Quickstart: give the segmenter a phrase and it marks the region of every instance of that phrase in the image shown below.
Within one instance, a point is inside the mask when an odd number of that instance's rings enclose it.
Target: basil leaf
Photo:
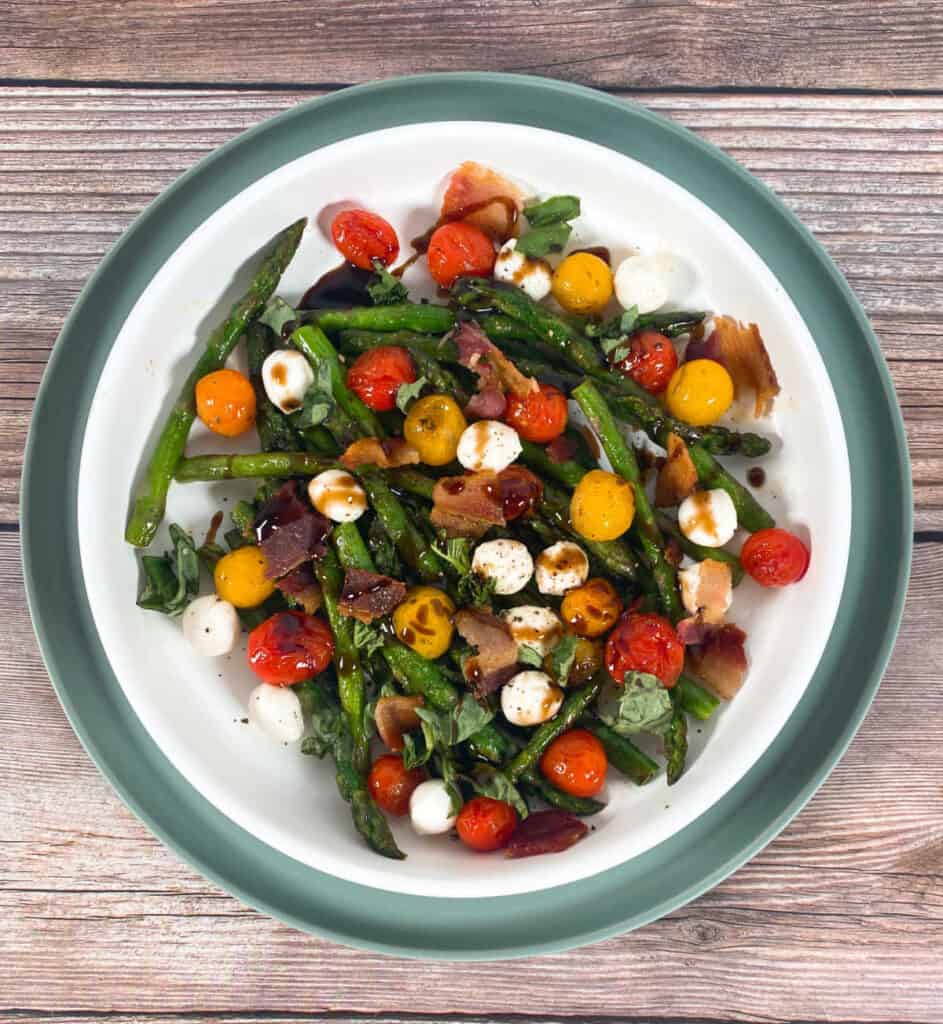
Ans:
[[[572,229],[568,223],[560,223],[532,229],[520,237],[517,242],[516,251],[532,258],[542,258],[551,253],[561,252],[569,239]]]
[[[575,658],[578,638],[571,634],[565,634],[553,649],[551,653],[551,668],[554,679],[562,686],[566,685]]]
[[[529,645],[521,644],[518,648],[518,656],[517,660],[521,664],[537,668],[541,668],[543,664],[543,657],[537,649]]]
[[[321,361],[317,364],[315,381],[305,394],[301,410],[296,415],[297,425],[302,429],[318,425],[324,422],[332,412],[335,403],[332,380],[331,370],[326,361]]]
[[[263,312],[257,320],[267,326],[277,335],[281,339],[285,325],[298,319],[298,312],[278,296],[270,298]]]
[[[142,567],[145,574],[145,582],[137,601],[140,607],[173,616],[178,616],[199,592],[200,564],[193,538],[176,524],[171,524],[170,533],[173,549],[162,557],[142,556]]]
[[[361,655],[363,659],[367,659],[384,646],[384,640],[382,635],[376,627],[370,624],[355,620],[353,627],[353,638],[354,646]]]
[[[521,796],[521,792],[502,771],[482,765],[474,771],[469,780],[475,791],[483,796],[489,796],[494,800],[502,800],[513,807],[522,822],[530,812],[527,801]]]
[[[459,599],[459,604],[480,607],[490,604],[494,595],[497,581],[493,578],[487,578],[480,576],[473,572],[470,572],[459,579],[457,586],[457,595]]]
[[[545,200],[525,206],[524,215],[532,227],[543,227],[574,219],[580,215],[581,210],[579,198],[571,195],[552,196]]]
[[[619,322],[620,330],[627,335],[632,333],[636,328],[639,317],[639,311],[637,305],[634,305],[622,314]]]
[[[488,724],[494,717],[493,711],[480,705],[470,693],[466,693],[458,706],[450,711],[440,711],[425,707],[419,707],[415,710],[422,723],[422,732],[429,748],[439,747],[448,748],[466,740]]]
[[[432,542],[432,549],[444,560],[451,565],[459,576],[467,575],[471,571],[472,551],[473,545],[471,539],[466,537],[448,538],[445,531],[440,531],[437,540]]]
[[[341,708],[335,697],[320,684],[309,681],[295,688],[302,705],[303,713],[309,717],[309,734],[302,740],[301,753],[322,758],[334,751],[340,733],[344,731]]]
[[[417,380],[411,383],[404,383],[400,385],[397,391],[395,400],[397,408],[405,414],[408,410],[409,404],[420,396],[423,388],[427,383],[427,378],[421,375]]]
[[[386,305],[409,301],[408,291],[399,278],[389,272],[381,260],[376,258],[371,261],[374,269],[374,278],[367,284],[366,289],[373,305]]]
[[[426,741],[424,733],[404,733],[403,740],[404,746],[402,754],[404,767],[408,770],[425,765],[432,755],[433,749]]]
[[[661,733],[671,721],[673,710],[670,694],[655,675],[638,672],[630,672],[625,675],[624,687],[608,686],[599,699],[598,712],[601,719],[620,735],[627,736],[644,731]]]

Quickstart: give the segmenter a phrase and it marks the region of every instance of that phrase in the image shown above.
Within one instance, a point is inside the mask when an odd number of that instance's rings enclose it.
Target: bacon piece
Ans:
[[[277,588],[293,599],[293,603],[299,604],[307,614],[314,614],[321,606],[323,598],[320,587],[316,581],[311,564],[306,562],[299,566],[290,573],[277,581]]]
[[[688,655],[693,673],[722,699],[731,700],[742,686],[747,670],[747,661],[744,646],[747,634],[732,623],[717,627],[713,627],[701,645],[691,650]]]
[[[420,463],[419,452],[402,438],[393,438],[379,439],[371,437],[360,439],[351,444],[339,459],[346,468],[352,470],[362,465],[374,465],[381,469],[387,469]]]
[[[519,216],[523,206],[524,195],[517,186],[493,170],[473,161],[465,161],[451,175],[443,200],[441,214],[444,219],[461,219],[477,225],[494,238],[502,242],[520,233]]]
[[[287,575],[303,563],[323,556],[326,551],[325,540],[331,530],[332,522],[299,499],[295,482],[287,481],[268,501],[260,512],[255,524],[256,535],[267,564],[265,577],[275,580]]]
[[[390,614],[405,598],[407,590],[406,585],[400,581],[387,576],[359,569],[347,569],[337,605],[341,614],[365,623],[369,623],[376,619]]]
[[[530,393],[539,391],[539,384],[535,379],[522,374],[508,357],[489,340],[478,324],[465,320],[458,325],[452,338],[457,347],[459,363],[478,375],[478,388],[480,392],[493,387],[504,392],[510,392],[523,399]]]
[[[546,446],[546,452],[551,461],[558,464],[574,459],[578,453],[579,449],[575,441],[561,434]]]
[[[394,695],[378,698],[374,714],[374,718],[379,735],[388,748],[397,753],[404,749],[403,733],[418,728],[422,723],[415,709],[424,705],[424,699],[421,695],[413,696]]]
[[[678,574],[678,581],[681,585],[681,599],[686,609],[693,615],[700,615],[703,620],[717,626],[723,622],[733,596],[733,575],[727,562],[718,562],[711,558],[705,558],[703,562],[699,562],[688,569],[683,569]]]
[[[454,616],[454,624],[460,635],[472,646],[478,649],[477,655],[465,660],[464,675],[477,696],[481,699],[497,690],[517,672],[518,646],[506,621],[486,611],[465,607]]]
[[[697,489],[698,475],[685,443],[682,438],[672,432],[667,436],[667,458],[659,469],[656,483],[655,502],[658,507],[678,506]]]
[[[691,646],[703,644],[712,631],[713,627],[706,623],[700,615],[693,615],[679,621],[675,627],[678,638],[684,646]]]
[[[464,536],[474,538],[482,536],[490,527],[506,525],[497,475],[489,470],[458,477],[442,477],[436,482],[433,492],[433,508],[429,517],[434,526],[444,529],[450,537]]]
[[[557,810],[546,810],[533,813],[517,826],[506,848],[505,855],[510,858],[518,858],[565,851],[589,833],[589,827],[578,818],[568,812]]]
[[[496,420],[502,417],[506,409],[506,397],[498,387],[488,386],[479,392],[470,399],[465,408],[465,414],[471,418]]]
[[[498,487],[503,513],[506,520],[511,521],[533,513],[543,494],[543,483],[534,473],[525,467],[513,464],[497,474]]]
[[[763,340],[756,324],[746,325],[732,317],[718,315],[714,320],[714,327],[706,341],[689,343],[685,357],[688,361],[699,358],[713,359],[722,364],[729,372],[734,384],[735,396],[739,397],[745,389],[752,389],[755,397],[754,410],[755,417],[762,418],[771,413],[774,397],[780,393],[780,387]]]

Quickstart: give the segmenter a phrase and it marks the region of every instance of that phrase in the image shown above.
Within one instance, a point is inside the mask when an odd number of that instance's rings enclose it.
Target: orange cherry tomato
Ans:
[[[399,243],[395,231],[385,219],[374,213],[360,209],[342,211],[334,219],[331,226],[331,234],[335,245],[348,262],[359,268],[367,270],[373,269],[372,260],[377,258],[388,267],[396,258],[399,252]]]
[[[539,391],[529,393],[524,399],[512,394],[508,394],[504,421],[514,428],[523,439],[535,443],[543,444],[551,442],[566,429],[568,418],[567,399],[559,389],[549,384],[539,383]]]
[[[414,382],[417,378],[413,361],[406,349],[396,346],[383,346],[366,351],[358,357],[347,371],[346,384],[372,410],[380,412],[395,409],[397,391],[402,384]]]
[[[518,818],[516,811],[506,802],[483,796],[475,796],[464,805],[456,820],[456,828],[459,838],[467,845],[478,852],[489,852],[505,846],[517,826]]]
[[[380,757],[374,762],[368,777],[368,789],[373,800],[380,808],[396,816],[402,816],[408,813],[411,794],[427,777],[425,772],[420,768],[406,769],[401,756],[397,754],[389,754]]]
[[[313,677],[324,671],[331,662],[334,651],[334,638],[325,620],[297,611],[286,611],[274,614],[250,632],[248,639],[248,662],[253,671],[267,684],[279,686],[292,685]]]
[[[550,744],[540,760],[540,769],[543,775],[559,789],[577,797],[592,797],[599,793],[605,782],[608,764],[603,744],[591,733],[582,729],[571,729],[561,735]]]
[[[627,612],[607,639],[605,656],[607,669],[615,682],[623,686],[626,672],[637,671],[655,675],[667,689],[675,685],[684,665],[684,647],[669,619],[655,613]]]
[[[241,435],[254,425],[256,413],[256,397],[252,385],[244,375],[232,369],[222,369],[206,375],[198,381],[195,390],[196,407],[200,420],[214,433],[229,437]]]
[[[465,275],[488,276],[493,272],[495,257],[494,245],[488,235],[475,225],[460,220],[437,227],[430,239],[427,252],[427,260],[430,273],[436,283],[443,287],[450,287],[458,277]]]
[[[665,390],[678,365],[678,359],[674,346],[669,338],[653,330],[643,330],[632,336],[629,342],[629,355],[613,365],[624,376],[630,377],[652,394],[659,394]]]
[[[799,538],[785,530],[777,528],[769,528],[758,531],[750,536],[743,546],[740,557],[744,570],[755,580],[763,586],[773,588],[785,586],[800,581],[807,571],[810,560],[810,552]]]

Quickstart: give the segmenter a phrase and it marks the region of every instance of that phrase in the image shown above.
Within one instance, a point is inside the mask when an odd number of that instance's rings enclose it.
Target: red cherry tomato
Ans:
[[[342,211],[334,219],[331,226],[331,234],[335,245],[348,262],[361,269],[372,270],[372,259],[379,259],[387,267],[395,260],[399,252],[399,243],[395,231],[387,221],[375,213],[359,209]]]
[[[599,793],[605,782],[608,764],[603,744],[591,733],[582,729],[571,729],[561,735],[550,744],[540,760],[540,769],[543,775],[558,788],[572,795],[582,797],[592,797]]]
[[[488,276],[492,273],[495,259],[494,247],[489,236],[473,224],[459,221],[443,225],[435,230],[430,239],[427,252],[427,261],[431,276],[441,287],[449,287],[459,277],[465,275]]]
[[[561,391],[550,384],[539,383],[539,391],[529,393],[523,398],[508,393],[505,415],[505,422],[514,428],[523,439],[535,443],[543,444],[551,442],[566,429],[568,418],[567,399]]]
[[[645,330],[633,335],[629,342],[629,355],[615,364],[615,368],[625,376],[629,376],[650,393],[659,394],[665,390],[678,365],[678,359],[674,346],[669,338],[653,330]]]
[[[456,829],[460,839],[468,846],[480,852],[490,852],[506,845],[518,823],[517,813],[508,803],[484,796],[475,796],[464,805],[456,820]]]
[[[384,810],[396,816],[402,816],[408,813],[411,794],[426,778],[426,773],[420,768],[406,769],[401,756],[397,754],[389,754],[380,757],[374,762],[368,777],[368,789],[375,803]]]
[[[317,675],[325,670],[331,662],[334,651],[334,638],[325,620],[297,611],[286,611],[274,614],[250,632],[248,640],[248,659],[250,667],[266,683],[277,686],[292,685]]]
[[[810,552],[799,538],[785,530],[777,528],[759,530],[750,536],[743,546],[740,557],[744,569],[752,578],[765,587],[781,587],[797,582],[803,578],[809,566]]]
[[[396,346],[384,346],[368,350],[358,357],[347,371],[346,384],[370,409],[378,412],[392,410],[395,406],[397,391],[402,384],[416,381],[415,366],[406,349]]]
[[[684,647],[669,619],[655,613],[629,612],[624,614],[607,640],[605,656],[607,669],[616,683],[622,686],[626,672],[637,671],[655,675],[667,689],[674,686],[683,668],[684,660]]]

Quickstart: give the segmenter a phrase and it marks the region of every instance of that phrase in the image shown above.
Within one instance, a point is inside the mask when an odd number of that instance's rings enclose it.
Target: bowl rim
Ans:
[[[863,312],[837,268],[795,216],[763,185],[717,148],[651,111],[584,87],[525,76],[482,73],[450,73],[407,77],[358,86],[302,103],[248,130],[209,154],[177,180],[139,215],[88,280],[62,329],[40,386],[27,444],[22,484],[22,547],[27,599],[44,660],[62,705],[85,748],[131,810],[186,862],[247,903],[295,926],[346,943],[385,952],[450,959],[492,959],[565,949],[636,927],[680,906],[720,881],[770,841],[805,804],[846,749],[873,698],[890,655],[902,612],[912,550],[911,479],[903,423],[881,350]],[[99,371],[126,316],[151,277],[189,233],[226,200],[272,169],[323,145],[397,124],[460,120],[489,120],[533,125],[594,141],[651,166],[707,203],[752,245],[786,289],[817,342],[837,397],[848,441],[852,481],[852,553],[838,617],[814,678],[785,728],[744,778],[700,819],[638,858],[583,880],[535,893],[475,900],[384,894],[382,913],[372,907],[377,890],[323,874],[278,853],[216,811],[181,777],[138,723],[110,669],[91,619],[79,562],[76,517],[78,470],[84,427]],[[788,756],[800,744],[802,759]]]

